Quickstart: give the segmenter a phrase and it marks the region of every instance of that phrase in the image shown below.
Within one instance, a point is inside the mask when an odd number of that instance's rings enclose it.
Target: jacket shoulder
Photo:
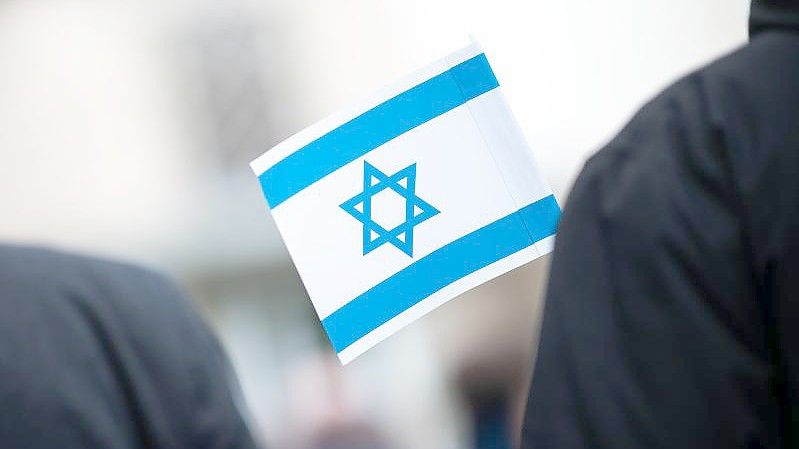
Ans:
[[[42,247],[0,244],[0,290],[7,299],[19,298],[26,301],[51,300],[55,297],[62,298],[79,298],[83,301],[90,301],[96,298],[105,302],[113,302],[136,296],[138,302],[158,299],[163,305],[163,298],[171,296],[175,297],[180,296],[171,280],[152,270],[133,264]],[[151,292],[162,292],[156,297],[152,297]]]

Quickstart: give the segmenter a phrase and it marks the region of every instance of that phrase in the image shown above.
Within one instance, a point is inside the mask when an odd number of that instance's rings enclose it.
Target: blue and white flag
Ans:
[[[382,90],[370,98],[287,139],[252,162],[275,221],[336,353],[345,364],[393,333],[461,293],[552,251],[560,210],[550,188],[543,179],[483,52],[474,44],[452,54]]]

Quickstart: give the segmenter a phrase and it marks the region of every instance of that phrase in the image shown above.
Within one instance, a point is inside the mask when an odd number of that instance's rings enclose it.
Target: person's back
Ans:
[[[130,449],[134,448],[251,449],[255,446],[236,405],[235,380],[217,341],[178,291],[159,276],[135,267],[45,250],[0,245],[0,447],[12,449]]]
[[[621,134],[587,163],[565,207],[554,255],[539,352],[525,421],[524,448],[738,448],[799,447],[799,5],[795,2],[757,2],[753,5],[751,44],[678,82],[641,110]]]

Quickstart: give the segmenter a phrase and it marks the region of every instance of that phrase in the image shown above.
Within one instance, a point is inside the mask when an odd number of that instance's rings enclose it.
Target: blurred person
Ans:
[[[587,162],[572,191],[561,222],[551,270],[540,347],[528,403],[522,447],[544,449],[589,448],[764,448],[799,447],[799,5],[797,1],[756,1],[752,3],[749,44],[680,80],[643,108],[614,140]]]
[[[293,425],[289,426],[290,442],[284,443],[284,447],[308,449],[390,449],[395,447],[380,430],[374,420],[380,407],[373,404],[365,410],[359,410],[354,400],[353,379],[345,376],[340,363],[334,355],[327,352],[314,352],[306,356],[295,359],[287,376],[288,382],[287,394],[291,401],[289,409],[290,421]]]
[[[457,376],[458,390],[470,413],[471,449],[513,449],[519,441],[514,441],[518,435],[518,412],[522,389],[526,374],[519,348],[508,346],[506,347],[493,347],[474,355],[459,365]]]
[[[251,449],[256,447],[240,411],[236,382],[225,355],[202,319],[174,286],[157,274],[132,266],[42,249],[0,245],[0,438],[0,447],[13,449],[126,449],[130,448],[175,449]]]

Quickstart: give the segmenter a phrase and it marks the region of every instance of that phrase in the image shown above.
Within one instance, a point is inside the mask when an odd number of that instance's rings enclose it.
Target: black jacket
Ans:
[[[225,356],[207,327],[175,287],[157,275],[135,267],[48,251],[0,245],[0,449],[250,449],[255,447],[236,405],[235,384]]]
[[[572,191],[562,217],[549,280],[540,348],[532,383],[523,432],[523,447],[545,449],[598,448],[682,449],[799,447],[799,5],[794,1],[754,3],[752,11],[750,44],[682,79],[645,106],[610,144],[587,162]]]

